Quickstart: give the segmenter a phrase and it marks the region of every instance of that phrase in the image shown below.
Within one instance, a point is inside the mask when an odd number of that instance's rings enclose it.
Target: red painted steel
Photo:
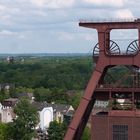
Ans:
[[[77,110],[76,111],[72,121],[71,124],[70,124],[66,134],[64,140],[68,140],[77,139],[75,138],[74,138],[76,133],[80,133],[81,132],[76,132],[81,122],[85,112],[88,108],[88,106],[91,100],[92,100],[92,96],[98,82],[100,78],[102,73],[95,70],[95,72],[93,73],[91,78],[89,82],[85,91],[85,93],[83,97]]]
[[[123,124],[127,125],[128,127],[128,140],[140,140],[140,134],[139,136],[140,130],[139,124],[140,120],[140,118],[139,117],[129,116],[109,116],[105,115],[99,116],[97,115],[93,115],[92,118],[92,123],[95,125],[92,125],[91,131],[92,129],[91,140],[113,140],[113,135],[112,124],[118,125]],[[102,130],[104,131],[101,131]]]
[[[102,80],[108,68],[113,66],[120,65],[128,65],[140,67],[140,51],[139,51],[135,54],[110,54],[109,49],[110,35],[110,31],[113,29],[137,29],[138,31],[138,35],[140,41],[140,38],[140,22],[137,20],[129,22],[80,22],[79,24],[80,26],[90,28],[97,29],[98,33],[99,47],[99,55],[95,70],[92,75],[90,80],[85,91],[85,93],[81,101],[77,110],[76,111],[72,121],[71,122],[65,135],[64,140],[80,140],[80,138],[81,136],[89,116],[93,106],[94,102],[94,95],[96,87],[99,84],[97,83],[102,83]],[[104,99],[104,95],[102,93],[99,97],[103,96]],[[139,50],[140,48],[140,42],[139,40]],[[116,88],[115,90],[120,90]],[[102,91],[105,91],[103,88]],[[129,88],[128,91],[131,91]],[[122,90],[121,88],[120,91]],[[110,90],[105,90],[108,91]]]

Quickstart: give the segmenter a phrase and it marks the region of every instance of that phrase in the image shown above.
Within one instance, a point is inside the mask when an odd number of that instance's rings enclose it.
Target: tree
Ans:
[[[51,122],[49,127],[47,131],[48,133],[48,140],[63,140],[66,129],[66,127],[67,127],[65,123],[59,123],[56,121],[52,121],[54,122]]]
[[[8,95],[4,89],[1,89],[0,92],[0,101],[1,103],[4,99],[9,98],[9,93]]]
[[[77,109],[77,108],[83,95],[84,94],[80,91],[78,91],[74,94],[76,95],[73,95],[70,99],[70,104],[75,108],[73,109]]]
[[[10,124],[11,130],[12,128],[11,134],[11,138],[18,140],[32,140],[30,139],[34,136],[35,132],[34,130],[36,125],[38,122],[38,117],[37,110],[34,108],[32,106],[29,102],[29,101],[25,99],[21,99],[23,100],[20,100],[14,109],[14,111],[17,116],[17,118],[13,120],[14,121]]]
[[[85,127],[83,134],[81,138],[81,140],[89,140],[90,138],[90,129],[87,127]]]
[[[66,93],[66,89],[57,88],[53,88],[52,90],[51,88],[52,93],[50,97],[51,102],[54,102],[58,104],[68,104],[69,102],[69,98],[67,94]],[[61,97],[61,98],[60,99],[60,97]]]
[[[7,134],[8,125],[3,123],[0,123],[0,140],[7,140],[8,138],[8,132]]]
[[[33,93],[33,89],[32,88],[22,87],[20,86],[15,89],[16,94],[23,93],[24,92],[29,93]]]
[[[47,89],[42,87],[40,88],[36,88],[34,91],[34,96],[37,101],[44,101],[51,102],[50,97],[52,96],[51,93],[50,89]]]

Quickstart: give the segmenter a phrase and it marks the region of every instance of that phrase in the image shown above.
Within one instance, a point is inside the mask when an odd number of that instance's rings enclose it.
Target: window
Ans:
[[[128,140],[128,125],[113,125],[113,140]]]

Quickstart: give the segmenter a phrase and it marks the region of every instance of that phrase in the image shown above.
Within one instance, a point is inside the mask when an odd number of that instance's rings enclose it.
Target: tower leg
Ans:
[[[95,101],[96,101],[94,97],[89,103],[86,111],[84,114],[82,119],[76,132],[74,138],[74,140],[80,140],[85,127],[88,121],[90,115],[92,111]]]
[[[81,135],[83,131],[87,121],[88,121],[88,118],[92,109],[93,103],[94,105],[93,96],[94,92],[97,85],[102,75],[102,71],[95,70],[92,75],[90,80],[85,91],[85,92],[84,96],[83,96],[79,106],[78,107],[71,122],[65,135],[64,140],[79,140]],[[79,139],[76,139],[77,138]]]

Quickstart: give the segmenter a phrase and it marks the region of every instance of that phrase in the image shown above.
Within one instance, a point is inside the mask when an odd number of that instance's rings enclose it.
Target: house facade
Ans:
[[[38,130],[39,128],[44,131],[45,130],[49,127],[50,122],[55,120],[59,123],[62,123],[65,119],[66,117],[70,117],[70,112],[73,112],[74,114],[74,108],[70,105],[56,104],[52,104],[45,102],[33,102],[32,105],[36,108],[37,108],[39,115],[39,119],[40,121],[37,127]]]
[[[39,129],[40,127],[42,131],[43,129],[43,131],[47,129],[49,126],[50,122],[54,121],[53,120],[53,108],[51,107],[47,107],[43,108],[43,110],[39,111],[39,115],[40,121],[38,127],[39,125]]]
[[[12,122],[13,120],[16,116],[16,115],[13,110],[14,107],[18,101],[18,99],[14,98],[10,98],[5,100],[0,104],[0,121],[4,123]]]
[[[46,131],[49,127],[50,122],[54,121],[55,120],[59,123],[63,123],[65,121],[69,122],[70,121],[72,117],[74,112],[74,108],[70,105],[57,104],[53,104],[45,102],[36,102],[34,101],[30,103],[37,109],[39,117],[39,122],[37,126],[36,127],[37,130],[42,130],[40,131],[46,132]],[[0,105],[0,122],[6,123],[11,122],[17,117],[13,110],[16,104],[18,103],[19,99],[15,98],[11,98],[4,100]]]

